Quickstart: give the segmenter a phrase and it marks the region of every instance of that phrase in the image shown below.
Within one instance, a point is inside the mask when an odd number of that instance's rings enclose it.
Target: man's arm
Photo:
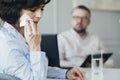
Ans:
[[[66,42],[63,36],[59,34],[57,37],[58,39],[58,48],[59,52],[60,66],[63,67],[69,67],[75,65],[71,63],[73,62],[66,60],[65,59],[65,42]]]

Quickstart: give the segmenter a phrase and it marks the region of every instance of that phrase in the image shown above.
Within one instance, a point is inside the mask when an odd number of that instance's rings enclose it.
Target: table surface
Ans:
[[[119,80],[120,80],[120,69],[118,68],[119,69],[113,68],[109,69],[111,68],[104,68],[103,71],[103,78],[101,79],[97,77],[98,78],[94,80]],[[91,69],[89,68],[82,68],[86,73],[86,79],[84,80],[93,80],[92,78]],[[49,80],[67,80],[65,79],[46,79]]]

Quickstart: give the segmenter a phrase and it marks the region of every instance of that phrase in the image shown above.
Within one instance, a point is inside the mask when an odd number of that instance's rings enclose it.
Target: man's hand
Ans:
[[[85,80],[85,72],[76,67],[75,67],[71,69],[65,74],[67,74],[67,78],[70,80]]]

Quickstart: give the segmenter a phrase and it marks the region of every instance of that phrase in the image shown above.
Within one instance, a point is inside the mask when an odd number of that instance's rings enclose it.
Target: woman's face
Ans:
[[[39,21],[42,17],[43,16],[43,12],[44,8],[43,10],[44,6],[45,5],[40,5],[40,6],[27,9],[23,9],[21,12],[21,17],[24,13],[28,14],[35,24],[37,25]]]

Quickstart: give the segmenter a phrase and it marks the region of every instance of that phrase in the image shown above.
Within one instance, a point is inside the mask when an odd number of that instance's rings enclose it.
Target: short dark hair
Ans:
[[[83,5],[79,5],[73,9],[72,14],[74,10],[77,9],[81,9],[86,10],[89,14],[89,16],[91,16],[91,12],[89,8]]]
[[[44,4],[44,5],[48,3],[49,2],[51,1],[49,0],[0,0],[0,17],[2,20],[7,22],[13,25],[15,25],[18,20],[20,17],[20,11],[23,9],[31,8],[36,7],[42,4]]]

